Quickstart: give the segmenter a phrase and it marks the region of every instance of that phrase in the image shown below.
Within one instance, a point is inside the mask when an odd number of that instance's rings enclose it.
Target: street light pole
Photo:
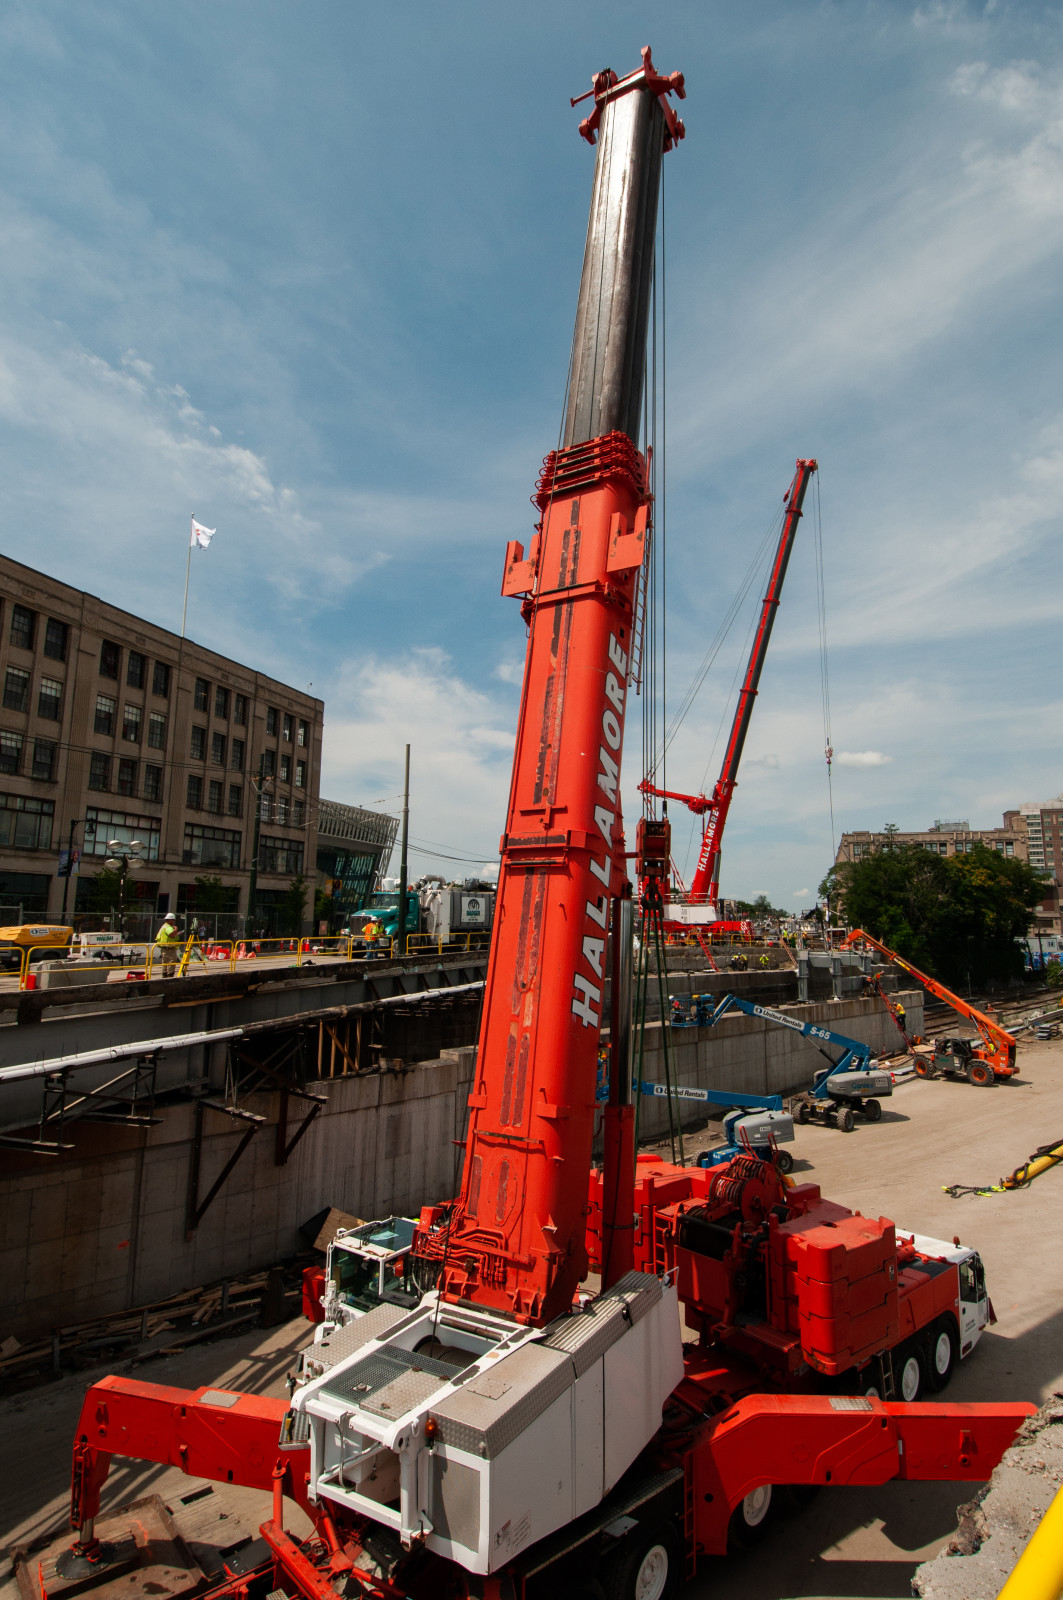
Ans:
[[[406,901],[408,862],[409,783],[410,773],[410,745],[406,744],[405,752],[404,798],[403,802],[401,838],[399,900],[397,928],[397,949],[400,959],[407,953],[405,948],[406,934]]]
[[[262,791],[266,784],[273,780],[264,777],[264,754],[260,754],[257,777],[251,780],[256,794],[256,801],[254,819],[252,852],[250,866],[247,907],[245,917],[245,935],[249,937],[253,934],[253,919],[256,896],[260,841],[261,801]]]

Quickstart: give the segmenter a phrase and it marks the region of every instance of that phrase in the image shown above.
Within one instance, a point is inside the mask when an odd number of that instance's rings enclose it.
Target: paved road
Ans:
[[[879,1125],[860,1124],[851,1135],[814,1126],[797,1129],[796,1172],[818,1182],[828,1196],[870,1215],[891,1215],[898,1223],[938,1237],[958,1236],[981,1251],[999,1321],[956,1375],[948,1393],[951,1400],[1040,1399],[1063,1386],[1063,1258],[1055,1225],[1063,1198],[1063,1171],[1048,1172],[1029,1191],[954,1201],[942,1193],[942,1184],[995,1181],[1053,1134],[1063,1136],[1063,1042],[1021,1046],[1021,1078],[985,1091],[960,1083],[914,1081],[898,1089]],[[915,1565],[937,1552],[956,1528],[956,1506],[973,1492],[967,1484],[893,1484],[874,1490],[825,1490],[802,1515],[776,1524],[760,1550],[710,1564],[685,1593],[688,1600],[791,1600],[906,1600]],[[62,1527],[69,1470],[69,1446],[87,1374],[0,1402],[0,1545],[33,1538]],[[135,1369],[148,1381],[191,1387],[207,1383],[280,1395],[294,1354],[308,1337],[301,1319],[273,1332],[254,1331]],[[113,1506],[153,1490],[172,1496],[186,1481],[172,1469],[130,1463],[111,1472],[104,1503]],[[253,1519],[269,1514],[265,1498],[226,1487],[228,1514]],[[16,1589],[0,1580],[0,1600],[14,1600]]]

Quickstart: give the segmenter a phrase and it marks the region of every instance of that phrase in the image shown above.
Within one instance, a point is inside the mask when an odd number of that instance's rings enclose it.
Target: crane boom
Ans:
[[[638,449],[661,155],[683,131],[665,97],[682,91],[682,78],[658,76],[646,50],[642,69],[621,80],[606,72],[595,80],[595,118],[599,137],[562,446],[546,459],[535,497],[542,515],[528,554],[514,541],[507,550],[502,594],[522,595],[528,642],[490,957],[460,1195],[447,1228],[426,1245],[441,1261],[442,1294],[540,1326],[568,1309],[587,1268],[584,1210],[595,1106],[597,1058],[613,901],[626,877],[619,776],[632,649],[635,590],[648,543],[650,498],[644,459]]]
[[[860,942],[871,946],[890,962],[907,972],[932,994],[946,1003],[958,1013],[975,1024],[982,1043],[970,1053],[987,1062],[998,1076],[1010,1076],[1014,1072],[1017,1043],[1015,1037],[986,1014],[913,965],[873,936],[861,929],[851,931],[840,948],[847,949]]]
[[[641,791],[662,798],[679,799],[691,812],[706,816],[697,866],[686,898],[687,905],[708,907],[709,917],[714,919],[718,900],[722,838],[776,614],[808,484],[818,465],[814,459],[798,459],[794,477],[783,501],[787,508],[757,629],[739,696],[721,771],[711,796],[676,794],[643,782]]]

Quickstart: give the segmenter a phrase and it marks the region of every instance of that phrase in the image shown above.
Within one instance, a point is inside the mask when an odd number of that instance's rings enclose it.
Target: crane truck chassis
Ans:
[[[894,1350],[920,1297],[946,1316],[953,1289],[952,1264],[897,1247],[891,1223],[855,1217],[751,1155],[686,1175],[701,1186],[652,1211],[653,1261],[636,1262],[634,1110],[621,997],[631,949],[631,901],[618,786],[625,708],[638,651],[644,561],[652,534],[646,460],[638,448],[660,159],[685,134],[668,97],[684,95],[682,75],[658,75],[647,48],[634,74],[598,73],[581,132],[598,150],[562,444],[546,461],[536,497],[542,516],[527,554],[514,540],[507,548],[503,592],[522,599],[527,656],[460,1196],[422,1212],[413,1253],[435,1280],[413,1308],[385,1303],[316,1344],[317,1374],[294,1379],[288,1403],[216,1388],[185,1391],[110,1376],[87,1391],[75,1437],[71,1505],[76,1541],[39,1580],[42,1595],[85,1591],[115,1568],[94,1527],[113,1455],[171,1463],[187,1473],[273,1492],[273,1514],[260,1528],[269,1554],[254,1575],[231,1575],[200,1596],[525,1600],[600,1583],[615,1600],[661,1600],[767,1510],[769,1485],[878,1484],[894,1478],[984,1481],[1032,1406],[905,1403],[851,1390],[881,1350]],[[597,1223],[603,1290],[580,1294],[588,1269],[588,1186],[606,971],[611,970],[610,1085]],[[314,1531],[298,1539],[283,1529],[286,1497],[304,1510]],[[645,886],[655,818],[639,823]],[[679,1305],[699,1337],[684,1346]]]

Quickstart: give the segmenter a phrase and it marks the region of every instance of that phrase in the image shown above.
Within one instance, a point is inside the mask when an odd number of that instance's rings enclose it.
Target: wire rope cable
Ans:
[[[814,531],[822,711],[831,837],[831,861],[836,857],[836,833],[834,813],[832,781],[833,745],[832,741],[827,622],[820,488],[820,478],[818,470],[813,481]]]

